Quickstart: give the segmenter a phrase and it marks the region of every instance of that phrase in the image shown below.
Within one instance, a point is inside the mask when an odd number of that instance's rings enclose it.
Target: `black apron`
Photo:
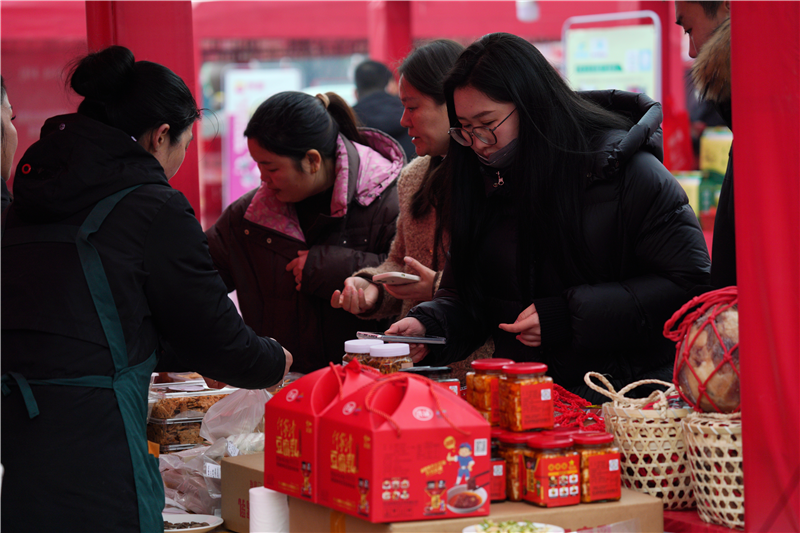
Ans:
[[[139,186],[137,185],[120,191],[98,202],[80,227],[57,224],[21,227],[3,231],[2,249],[22,244],[64,242],[76,244],[86,280],[109,346],[115,369],[114,376],[86,376],[66,379],[29,379],[16,372],[2,374],[2,392],[5,397],[12,393],[11,387],[16,386],[23,397],[30,419],[40,414],[31,386],[70,386],[113,389],[121,413],[131,457],[138,503],[139,526],[141,532],[163,531],[163,519],[161,515],[165,503],[163,483],[158,468],[158,460],[148,452],[147,441],[141,429],[146,426],[148,392],[151,375],[158,361],[155,352],[146,360],[134,366],[129,366],[125,339],[121,322],[100,256],[88,238],[98,230],[107,216],[124,197]]]

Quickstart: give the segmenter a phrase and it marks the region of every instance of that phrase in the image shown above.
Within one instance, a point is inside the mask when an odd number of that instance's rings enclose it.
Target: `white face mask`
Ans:
[[[501,149],[491,154],[489,158],[485,158],[478,154],[476,154],[482,163],[493,168],[500,169],[508,167],[512,162],[517,150],[518,140],[517,137]]]

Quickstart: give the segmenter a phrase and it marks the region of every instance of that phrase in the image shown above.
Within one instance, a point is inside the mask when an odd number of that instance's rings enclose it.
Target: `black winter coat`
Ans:
[[[259,334],[275,338],[293,354],[292,371],[306,374],[332,363],[341,363],[345,341],[354,339],[357,331],[384,331],[389,325],[386,320],[362,320],[345,310],[332,308],[330,300],[334,291],[343,287],[345,279],[360,269],[381,264],[386,258],[396,231],[396,220],[399,210],[395,176],[391,177],[391,183],[369,206],[363,206],[355,199],[360,170],[359,157],[351,142],[346,141],[349,175],[347,214],[341,217],[319,214],[305,235],[305,242],[247,219],[245,215],[258,189],[251,191],[232,203],[206,233],[214,263],[229,291],[236,290],[240,309],[246,323]],[[285,268],[298,254],[299,250],[309,250],[302,276],[301,290],[297,291],[293,274]],[[394,158],[402,158],[402,148],[381,132],[372,132],[391,144]]]
[[[475,246],[475,256],[481,267],[486,308],[480,311],[482,321],[476,322],[460,302],[451,266],[446,264],[440,288],[432,301],[420,304],[408,314],[424,323],[428,334],[447,336],[447,346],[432,350],[425,363],[444,364],[463,359],[491,335],[495,343],[495,357],[507,357],[517,361],[537,361],[546,363],[555,382],[597,403],[605,399],[587,388],[582,381],[586,372],[595,371],[610,375],[616,387],[647,377],[670,378],[675,346],[662,336],[664,322],[690,298],[690,289],[708,281],[709,259],[702,233],[682,188],[660,162],[660,105],[642,95],[612,91],[602,91],[583,94],[609,108],[624,111],[635,120],[642,119],[628,132],[613,132],[587,176],[582,216],[584,235],[595,280],[591,285],[577,280],[554,264],[551,253],[540,251],[530,273],[533,294],[526,298],[521,294],[518,276],[516,225],[513,200],[514,176],[510,176],[502,187],[488,189],[483,237]],[[541,321],[542,345],[531,349],[497,326],[501,323],[511,323],[533,301]]]
[[[213,266],[202,229],[184,195],[170,187],[159,161],[123,132],[80,115],[63,115],[46,121],[41,138],[22,157],[16,171],[15,200],[7,212],[4,240],[14,229],[56,223],[79,226],[97,202],[120,190],[141,184],[114,208],[90,240],[99,253],[122,325],[130,366],[144,362],[159,346],[159,336],[171,345],[178,360],[162,370],[191,370],[244,388],[270,387],[281,379],[286,363],[282,348],[274,341],[259,337],[242,322]],[[112,389],[34,384],[32,388],[41,414],[30,419],[18,387],[2,398],[2,460],[5,470],[2,495],[2,531],[140,531],[130,452],[115,394]],[[36,243],[2,249],[2,373],[16,372],[30,379],[74,378],[92,375],[109,376],[115,374],[109,350],[74,244]],[[140,437],[145,441],[145,424],[141,422]]]

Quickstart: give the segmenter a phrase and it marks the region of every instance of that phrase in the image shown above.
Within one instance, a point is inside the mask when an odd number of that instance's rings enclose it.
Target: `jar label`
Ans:
[[[492,501],[502,500],[506,500],[506,489],[505,460],[501,458],[494,458],[491,462],[491,472],[490,497]]]
[[[577,454],[572,454],[561,456],[544,457],[538,453],[535,458],[526,458],[527,490],[524,499],[538,505],[550,507],[580,504],[579,458]]]
[[[522,413],[522,425],[524,429],[543,428],[552,428],[554,424],[554,408],[552,398],[552,384],[548,383],[538,383],[534,384],[527,384],[521,385],[520,390]]]
[[[584,501],[611,500],[620,499],[621,495],[621,477],[619,465],[620,453],[605,453],[588,457],[588,468],[582,472],[582,482],[584,493]]]

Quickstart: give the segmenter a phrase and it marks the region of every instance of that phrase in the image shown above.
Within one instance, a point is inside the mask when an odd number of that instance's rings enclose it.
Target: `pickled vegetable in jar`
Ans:
[[[522,433],[505,432],[498,437],[500,446],[499,453],[505,460],[506,464],[506,498],[510,501],[521,501],[527,491],[526,482],[526,472],[525,467],[526,457],[530,457],[531,452],[527,447],[527,442],[531,435]]]
[[[408,368],[413,366],[413,362],[410,355],[410,348],[408,343],[387,343],[386,344],[374,345],[370,346],[370,357],[364,364],[377,369],[383,374],[391,374],[399,371],[404,368]]]
[[[540,363],[511,363],[503,366],[499,386],[500,408],[500,426],[511,431],[525,431],[533,429],[550,429],[554,427],[553,379],[545,375],[547,365]]]
[[[580,500],[580,479],[579,475],[580,459],[579,453],[573,449],[573,438],[543,434],[528,437],[527,447],[533,452],[526,462],[526,490],[522,498],[536,505],[544,507],[553,507],[578,504]]]
[[[614,435],[607,433],[590,433],[574,434],[573,438],[575,449],[580,457],[581,502],[585,503],[596,502],[615,501],[620,499],[621,495],[620,449],[614,445]]]
[[[364,361],[369,358],[370,351],[369,349],[371,345],[383,344],[383,340],[373,339],[356,339],[352,340],[349,340],[344,343],[344,349],[345,353],[342,360],[342,364],[345,365],[354,359],[358,359],[361,364],[364,364]]]
[[[470,362],[474,371],[466,373],[466,398],[469,403],[478,410],[491,425],[496,426],[500,423],[499,379],[502,374],[502,366],[514,362],[510,359],[498,358],[496,359],[481,359]]]
[[[410,373],[423,376],[436,382],[445,388],[458,395],[460,394],[460,383],[458,379],[452,377],[452,368],[445,366],[436,367],[428,366],[415,366],[413,367],[401,369],[402,372]]]

